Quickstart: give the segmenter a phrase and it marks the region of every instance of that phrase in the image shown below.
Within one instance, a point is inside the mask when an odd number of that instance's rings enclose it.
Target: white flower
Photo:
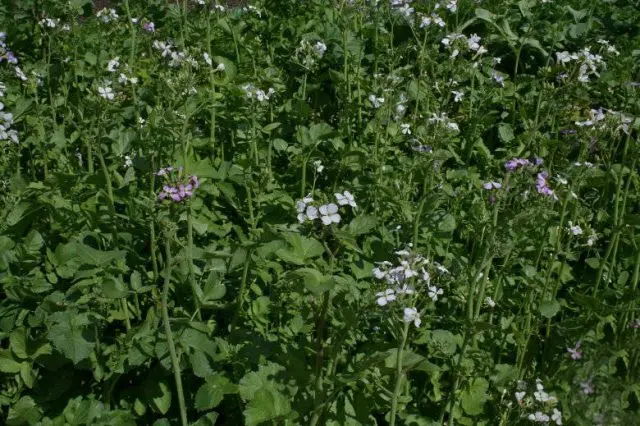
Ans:
[[[115,94],[112,89],[111,87],[107,86],[103,87],[98,87],[98,92],[100,96],[108,100],[113,100],[115,96]]]
[[[558,62],[564,64],[569,62],[573,59],[572,58],[568,51],[563,51],[561,52],[556,52],[557,63]]]
[[[402,134],[407,135],[411,135],[411,133],[410,124],[404,123],[403,122],[400,126]]]
[[[435,286],[428,286],[428,295],[435,303],[438,299],[438,296],[442,295],[444,290]]]
[[[551,421],[552,419],[556,424],[557,425],[562,425],[562,412],[555,408],[553,408],[553,413],[551,417]]]
[[[479,43],[481,39],[477,34],[472,34],[467,40],[467,44],[469,49],[474,51],[478,51],[480,47]]]
[[[223,64],[225,63],[219,63],[216,68],[215,70],[219,72],[224,72],[226,68],[227,67]]]
[[[317,173],[322,173],[323,169],[324,171],[324,167],[322,164],[321,160],[317,160],[313,162],[314,166],[315,169]]]
[[[415,293],[415,292],[414,288],[406,284],[404,284],[402,288],[398,289],[397,289],[396,293],[399,294],[406,294],[411,295]]]
[[[422,281],[423,281],[428,285],[430,282],[430,275],[427,270],[426,270],[423,268],[421,269],[422,273]]]
[[[330,203],[325,205],[320,206],[319,211],[321,215],[320,219],[321,219],[324,225],[329,225],[332,223],[339,223],[341,219],[340,215],[338,213],[338,207],[335,203]]]
[[[528,418],[529,420],[542,423],[547,422],[550,420],[549,416],[545,414],[540,411],[538,411],[535,413],[529,414]]]
[[[593,233],[592,233],[588,239],[586,244],[591,247],[594,244],[598,237],[597,238],[597,234]]]
[[[396,300],[395,292],[391,289],[388,289],[383,292],[380,292],[376,293],[377,299],[377,304],[380,306],[384,306],[391,302]]]
[[[386,272],[381,269],[378,267],[377,267],[372,270],[373,275],[378,279],[382,279],[386,276]]]
[[[525,397],[526,393],[525,391],[521,391],[519,392],[515,392],[515,397],[516,399],[519,403],[522,402],[523,398]]]
[[[318,218],[318,210],[316,207],[312,206],[307,206],[306,211],[306,217],[310,220],[314,220]]]
[[[103,8],[103,9],[97,12],[96,16],[101,19],[104,23],[108,23],[114,20],[118,19],[118,15],[114,9],[109,9]]]
[[[204,52],[203,55],[204,60],[207,65],[212,66],[212,61],[208,53]]]
[[[457,123],[453,122],[448,122],[446,126],[451,130],[458,131],[459,131],[459,127]]]
[[[490,297],[486,297],[485,299],[485,303],[491,308],[495,307],[496,305],[495,301]]]
[[[384,102],[384,98],[382,97],[377,97],[373,94],[370,94],[368,98],[374,108],[379,108]]]
[[[449,0],[446,4],[445,6],[450,12],[455,13],[457,10],[457,0]]]
[[[327,47],[325,43],[321,41],[317,41],[313,46],[313,50],[318,57],[321,58],[323,57],[327,49]]]
[[[28,80],[26,76],[20,68],[21,67],[16,66],[14,70],[16,75],[20,80],[24,81]]]
[[[420,327],[421,321],[420,316],[416,308],[404,308],[403,315],[403,320],[405,323],[409,323],[413,322],[416,328]]]
[[[464,92],[460,91],[455,91],[455,90],[451,92],[454,96],[454,102],[459,102],[463,99],[464,95]]]
[[[353,195],[348,191],[344,191],[343,194],[337,193],[334,194],[339,205],[349,205],[354,208],[358,207],[357,206]]]
[[[434,265],[439,272],[443,274],[447,274],[449,273],[448,269],[443,266],[437,262],[433,262]]]
[[[578,225],[573,225],[572,221],[568,221],[569,229],[570,232],[575,236],[583,234],[583,232],[582,228]]]
[[[124,166],[125,168],[129,168],[129,167],[133,166],[133,162],[130,156],[129,155],[125,155],[127,156],[124,156]]]

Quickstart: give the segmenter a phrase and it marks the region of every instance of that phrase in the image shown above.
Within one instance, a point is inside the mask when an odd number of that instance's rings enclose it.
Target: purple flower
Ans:
[[[193,186],[195,189],[199,188],[200,184],[198,177],[194,175],[193,174],[190,178],[190,181]]]
[[[509,170],[516,170],[517,168],[526,166],[531,165],[531,163],[528,159],[522,158],[513,158],[505,163],[505,168]]]
[[[483,184],[483,188],[487,190],[495,189],[499,189],[503,187],[502,186],[499,182],[491,181],[490,181]]]
[[[583,354],[581,350],[579,349],[580,347],[581,342],[577,341],[574,347],[575,348],[571,348],[567,347],[567,352],[569,352],[570,356],[573,360],[577,360],[581,359]]]
[[[550,197],[557,201],[558,199],[555,193],[548,185],[548,172],[544,171],[537,174],[536,188],[539,193],[546,196]]]
[[[6,54],[6,58],[9,63],[12,64],[17,64],[18,62],[18,60],[14,53],[10,51],[9,50]]]
[[[535,165],[541,165],[545,162],[544,161],[542,158],[538,157],[535,158],[535,159]]]
[[[145,22],[143,25],[143,29],[149,32],[155,32],[155,24],[152,22]]]

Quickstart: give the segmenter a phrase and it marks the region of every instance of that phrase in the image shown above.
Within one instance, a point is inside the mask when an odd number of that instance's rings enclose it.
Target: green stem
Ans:
[[[187,207],[187,256],[188,268],[189,282],[194,300],[194,306],[198,320],[202,320],[200,300],[199,296],[200,292],[195,279],[193,256],[193,228],[192,209],[190,203]]]
[[[321,407],[323,403],[323,378],[324,346],[324,334],[326,322],[326,317],[330,299],[330,292],[328,291],[324,293],[321,307],[318,315],[316,331],[316,360],[315,371],[314,396],[314,406],[315,408],[310,423],[313,426],[317,425],[322,415],[323,411]]]
[[[162,311],[165,333],[169,349],[177,392],[181,419],[181,424],[184,426],[188,425],[186,405],[183,391],[180,367],[170,325],[170,319],[168,309],[168,297],[172,268],[172,258],[169,238],[165,243],[165,273],[162,300]]]
[[[406,343],[409,329],[411,322],[405,322],[402,337],[397,352],[396,360],[395,385],[391,403],[391,408],[389,416],[389,426],[395,426],[397,413],[398,400],[401,392],[403,376],[402,368],[403,364],[403,353]]]

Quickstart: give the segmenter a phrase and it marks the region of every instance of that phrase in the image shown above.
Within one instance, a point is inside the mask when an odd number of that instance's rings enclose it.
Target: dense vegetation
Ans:
[[[640,5],[635,0],[440,0],[263,0],[239,8],[208,1],[123,0],[97,11],[90,0],[4,0],[0,6],[0,421],[8,425],[300,425],[637,425],[640,414],[640,142]]]

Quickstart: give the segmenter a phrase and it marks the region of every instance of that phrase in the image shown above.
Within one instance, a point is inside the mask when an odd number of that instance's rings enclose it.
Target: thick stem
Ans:
[[[188,425],[186,405],[183,391],[180,367],[170,325],[170,319],[168,309],[168,297],[172,268],[172,256],[170,246],[170,239],[165,242],[165,273],[162,298],[162,313],[166,338],[171,359],[179,405],[181,420],[181,424],[184,426]]]
[[[314,396],[314,412],[310,422],[311,425],[314,426],[318,423],[322,415],[323,393],[324,380],[322,371],[324,359],[324,334],[326,322],[326,317],[330,299],[330,294],[328,291],[324,293],[321,307],[318,315],[316,331],[316,360],[315,371]]]

